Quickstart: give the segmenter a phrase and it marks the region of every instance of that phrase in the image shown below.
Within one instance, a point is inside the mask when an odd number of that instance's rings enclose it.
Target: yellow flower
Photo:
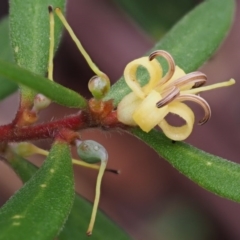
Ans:
[[[118,105],[117,114],[119,121],[127,125],[134,126],[139,126],[143,131],[148,132],[153,128],[158,125],[162,130],[166,136],[173,140],[178,141],[186,139],[192,131],[195,117],[193,111],[182,101],[192,101],[198,104],[204,109],[205,116],[198,124],[203,124],[207,122],[211,115],[211,110],[209,104],[201,97],[197,95],[198,93],[220,87],[230,86],[236,82],[232,79],[226,82],[214,84],[206,87],[200,87],[205,83],[207,79],[206,75],[198,71],[187,74],[180,68],[176,66],[171,55],[165,51],[159,50],[154,52],[148,57],[143,57],[130,62],[126,67],[124,71],[125,80],[132,92],[125,96]],[[138,81],[136,72],[139,66],[143,66],[148,71],[149,77],[148,83],[142,87]],[[185,124],[179,127],[172,126],[164,119],[168,113],[176,114],[184,120]],[[155,58],[157,56],[162,56],[167,60],[169,68],[164,77],[161,65]]]

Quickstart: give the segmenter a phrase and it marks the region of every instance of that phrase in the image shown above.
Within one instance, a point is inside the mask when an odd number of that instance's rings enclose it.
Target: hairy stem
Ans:
[[[77,113],[78,114],[68,116],[68,117],[54,121],[49,122],[32,126],[23,126],[25,127],[18,126],[20,127],[16,126],[15,127],[11,124],[2,126],[0,128],[0,142],[18,142],[28,140],[34,140],[51,138],[55,138],[59,133],[64,128],[72,130],[77,130],[81,129],[86,128],[89,124],[87,120],[87,115],[85,112],[81,111]]]
[[[88,107],[86,110],[82,110],[77,113],[58,120],[35,125],[28,125],[16,124],[18,118],[19,112],[16,116],[12,123],[0,127],[0,143],[15,142],[27,141],[45,139],[51,138],[52,140],[58,136],[65,138],[64,137],[72,135],[79,130],[87,128],[99,127],[105,130],[116,128],[126,129],[128,127],[118,121],[116,112],[113,108],[112,101],[100,102],[90,98]]]

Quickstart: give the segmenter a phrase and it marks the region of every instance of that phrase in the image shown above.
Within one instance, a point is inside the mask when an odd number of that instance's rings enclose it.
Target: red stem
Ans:
[[[71,142],[77,135],[73,133],[81,129],[95,127],[100,127],[105,130],[113,128],[121,128],[126,129],[126,126],[118,121],[116,111],[115,111],[111,100],[104,102],[93,99],[89,99],[89,108],[83,111],[79,111],[77,114],[71,115],[59,120],[49,122],[35,125],[26,126],[26,122],[19,121],[19,115],[21,121],[21,115],[24,110],[28,112],[28,109],[21,108],[18,112],[15,119],[11,124],[0,126],[0,143],[15,142],[30,140],[35,140],[51,138],[53,139],[58,136],[62,137],[66,140]],[[23,123],[21,124],[15,124],[17,123]]]
[[[42,139],[53,138],[58,134],[60,130],[64,129],[64,128],[72,130],[77,130],[85,128],[90,125],[89,124],[88,117],[86,113],[86,112],[81,111],[77,113],[77,114],[66,117],[66,118],[54,121],[36,125],[32,126],[19,127],[15,127],[11,124],[2,126],[0,128],[0,142],[16,142],[28,140],[35,140]]]

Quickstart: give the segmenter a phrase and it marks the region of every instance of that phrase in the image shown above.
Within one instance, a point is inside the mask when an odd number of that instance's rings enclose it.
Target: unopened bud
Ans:
[[[92,213],[87,232],[87,234],[89,237],[92,233],[96,217],[100,196],[100,190],[102,178],[105,171],[108,159],[108,154],[106,150],[102,145],[95,141],[91,140],[79,141],[77,140],[76,142],[78,155],[81,159],[82,160],[89,163],[94,163],[101,162],[100,168],[99,169],[99,173],[97,179],[96,187],[96,191],[93,208]]]
[[[95,76],[90,79],[88,85],[88,87],[90,91],[94,97],[94,98],[99,99],[103,98],[108,92],[110,88],[110,81],[106,74],[101,76]]]
[[[51,101],[51,100],[42,94],[37,94],[34,99],[34,103],[33,110],[37,112],[39,112],[41,110],[46,108],[50,105]]]
[[[32,155],[36,153],[37,153],[37,147],[30,143],[26,142],[22,142],[22,143],[15,144],[11,144],[11,149],[17,154],[23,157],[27,157]]]
[[[80,142],[80,144],[77,144],[77,152],[81,160],[86,162],[89,163],[96,163],[106,161],[108,160],[108,154],[106,150],[102,145],[95,141],[91,140],[87,140]]]

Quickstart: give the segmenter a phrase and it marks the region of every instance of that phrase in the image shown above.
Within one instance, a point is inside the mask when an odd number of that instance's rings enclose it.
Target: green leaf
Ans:
[[[155,47],[151,51],[159,49],[168,51],[173,57],[177,65],[184,69],[187,73],[195,70],[201,66],[216,50],[228,32],[232,22],[235,8],[235,0],[209,0],[202,3],[179,21],[161,41],[157,43]],[[126,84],[123,77],[113,85],[110,91],[105,98],[105,100],[114,99],[114,104],[117,105],[125,95],[129,93],[130,89]],[[148,75],[143,69],[138,76],[142,84],[147,83]]]
[[[196,4],[196,0],[180,0],[182,1],[176,0],[145,0],[141,1],[135,0],[115,0],[116,4],[120,5],[126,12],[138,22],[140,26],[146,30],[146,31],[157,39],[163,35],[170,27],[172,27],[175,22],[187,12],[193,8]]]
[[[177,169],[186,176],[204,188],[218,195],[232,200],[240,203],[240,165],[222,158],[212,155],[196,148],[183,142],[178,142],[172,143],[172,141],[156,130],[146,133],[137,128],[132,130],[133,134],[142,140],[155,150],[158,154],[168,161]]]
[[[72,165],[69,145],[62,141],[55,141],[49,155],[40,169],[0,210],[0,239],[15,239],[36,239],[40,240],[53,239],[61,229],[66,220],[71,209],[74,197],[74,183]]]
[[[56,83],[54,83],[38,75],[44,75],[46,71],[48,62],[49,42],[49,21],[48,6],[51,5],[54,7],[60,7],[64,9],[65,1],[63,0],[28,0],[24,1],[14,0],[10,0],[10,12],[11,34],[12,43],[15,55],[16,62],[21,66],[37,74],[32,73],[0,60],[0,75],[21,85],[24,96],[29,99],[33,99],[33,98],[37,92],[41,93],[56,102],[64,106],[80,108],[85,107],[86,103],[85,99],[75,92],[68,89]],[[56,18],[55,21],[55,46],[59,44],[61,29],[61,22]]]
[[[90,239],[86,235],[86,231],[88,226],[92,210],[92,204],[80,196],[76,194],[73,206],[66,223],[63,229],[58,237],[59,240],[80,239]],[[91,239],[96,240],[109,239],[123,240],[127,240],[131,238],[107,217],[107,216],[100,211],[98,212],[94,229]],[[7,158],[9,164],[17,174],[23,182],[27,182],[37,170],[38,168],[30,162],[15,154],[14,154]]]
[[[49,17],[48,6],[51,5],[54,7],[61,7],[64,11],[65,5],[65,0],[23,0],[25,1],[17,0],[10,0],[10,31],[12,46],[14,51],[15,59],[18,65],[40,75],[45,75],[48,63],[49,43]],[[55,42],[56,46],[59,44],[62,27],[60,21],[56,17],[55,22]],[[23,95],[29,99],[33,99],[35,92],[23,86],[22,91]]]
[[[88,201],[77,195],[76,195],[73,207],[65,226],[62,231],[58,237],[59,240],[78,239],[84,240],[85,239],[89,239],[89,236],[86,235],[86,230],[88,227],[89,222],[92,210],[92,204],[88,202]],[[113,222],[108,218],[107,218],[105,214],[98,210],[96,221],[91,239],[96,240],[108,239],[123,240],[127,240],[132,239]]]
[[[15,65],[10,63],[5,62],[0,59],[0,75],[19,84],[23,84],[36,91],[43,94],[57,103],[65,106],[78,108],[82,108],[86,106],[86,100],[82,96],[75,92],[56,83],[45,78],[30,72]]]
[[[7,162],[14,171],[19,177],[23,183],[25,183],[37,172],[38,168],[34,165],[26,160],[22,157],[18,155],[13,152],[10,152],[7,158]]]
[[[11,47],[10,43],[9,34],[9,23],[8,18],[5,18],[0,21],[0,58],[1,58],[7,61],[13,62],[13,56]],[[0,77],[0,100],[1,100],[8,96],[17,90],[18,86],[14,83],[2,77]]]

